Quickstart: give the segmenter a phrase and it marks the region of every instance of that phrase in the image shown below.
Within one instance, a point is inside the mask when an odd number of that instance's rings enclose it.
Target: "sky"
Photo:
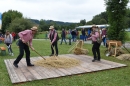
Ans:
[[[101,13],[102,12],[104,12],[106,8],[104,0],[0,0],[0,13],[7,12],[9,10],[16,10],[22,13],[24,17],[28,18],[42,20],[40,19],[49,20],[59,21],[68,22],[81,22],[79,21],[84,19],[89,22],[93,17],[94,16]],[[130,4],[127,5],[130,6]]]

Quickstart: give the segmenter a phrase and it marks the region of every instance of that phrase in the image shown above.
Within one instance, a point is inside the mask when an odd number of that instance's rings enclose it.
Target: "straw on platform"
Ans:
[[[47,59],[45,60],[43,59],[35,61],[35,63],[34,64],[39,66],[48,67],[62,68],[67,68],[79,65],[80,63],[80,61],[78,59],[66,57],[64,56],[59,56],[55,58],[53,55],[52,57],[45,58]]]

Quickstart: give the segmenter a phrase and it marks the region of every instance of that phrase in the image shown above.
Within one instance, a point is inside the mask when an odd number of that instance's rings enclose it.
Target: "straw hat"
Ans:
[[[36,30],[37,32],[38,28],[35,26],[34,26],[30,29],[32,30]]]
[[[94,25],[92,25],[92,28],[96,28],[97,27],[94,23]]]
[[[49,30],[50,29],[54,29],[54,26],[50,26]]]
[[[106,28],[101,29],[104,30],[106,30]]]

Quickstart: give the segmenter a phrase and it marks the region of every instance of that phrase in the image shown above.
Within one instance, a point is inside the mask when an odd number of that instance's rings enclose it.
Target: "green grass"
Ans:
[[[11,85],[18,86],[130,86],[130,61],[123,61],[119,60],[114,57],[106,57],[104,54],[104,50],[106,50],[106,48],[101,46],[100,48],[101,52],[101,58],[104,59],[116,62],[121,63],[128,65],[127,67],[119,68],[117,69],[107,70],[96,72],[83,74],[68,76],[58,78],[42,80],[33,81],[24,83],[16,84],[12,84],[4,62],[4,59],[11,59],[16,58],[19,52],[19,50],[15,43],[15,41],[12,45],[12,48],[14,52],[15,57],[14,55],[13,57],[8,55],[4,56],[0,56],[0,86],[13,86]],[[50,55],[51,51],[50,46],[50,41],[48,40],[33,40],[33,45],[36,51],[40,53],[41,55],[46,56]],[[67,51],[72,47],[69,45],[67,45],[63,43],[62,45],[59,45],[61,43],[58,43],[59,51],[59,54],[65,54],[69,53]],[[90,51],[88,55],[92,56],[91,47],[93,46],[90,44],[84,44],[84,48],[89,50]],[[39,56],[35,53],[35,52],[31,51],[31,57]],[[5,46],[4,44],[0,44],[0,46]]]

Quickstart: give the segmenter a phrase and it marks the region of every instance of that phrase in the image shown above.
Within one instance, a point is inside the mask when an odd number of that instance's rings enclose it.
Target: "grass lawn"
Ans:
[[[17,84],[12,84],[7,71],[4,61],[4,59],[9,59],[16,58],[19,52],[19,48],[16,46],[15,41],[12,45],[12,48],[14,52],[14,56],[10,56],[8,55],[4,56],[0,56],[0,86],[13,86],[11,85],[18,86],[130,86],[130,61],[123,61],[119,60],[114,57],[106,57],[104,54],[104,50],[106,50],[106,48],[101,46],[100,48],[101,54],[101,58],[104,59],[116,62],[122,63],[128,65],[128,67],[126,67],[115,69],[102,71],[90,73],[83,74],[70,76],[63,77],[51,79],[44,80],[40,80],[23,83]],[[36,51],[40,53],[41,55],[46,56],[50,55],[51,51],[50,46],[50,41],[48,40],[33,40],[33,45]],[[72,47],[69,45],[65,45],[64,43],[61,45],[59,45],[61,43],[58,43],[59,51],[59,54],[65,54],[69,53],[67,51]],[[88,55],[92,56],[91,47],[93,46],[90,44],[84,44],[84,46],[82,46],[90,51]],[[35,52],[31,51],[31,57],[39,56],[35,53]],[[0,46],[5,46],[4,44],[0,44]]]

